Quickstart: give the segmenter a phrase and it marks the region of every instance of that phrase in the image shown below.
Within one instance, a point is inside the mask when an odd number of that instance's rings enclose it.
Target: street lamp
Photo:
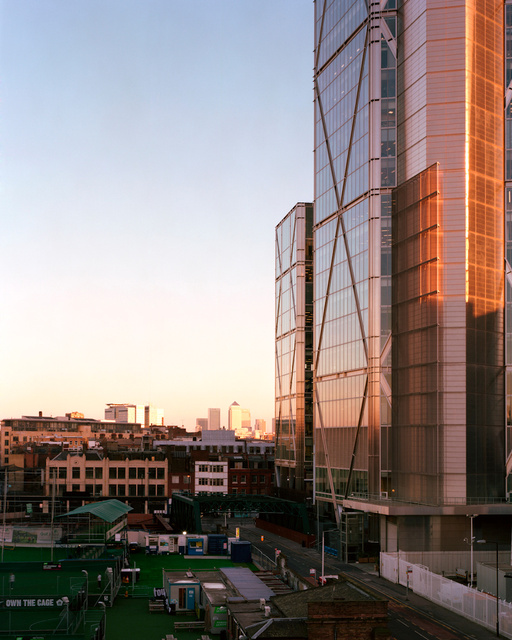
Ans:
[[[339,531],[338,527],[331,529],[322,531],[322,559],[321,576],[320,580],[322,585],[324,584],[324,575],[325,553],[325,533],[328,533],[334,531]]]
[[[474,565],[474,546],[475,538],[473,534],[473,520],[478,514],[473,515],[467,515],[471,519],[470,538],[470,562],[471,566],[470,577],[470,586],[473,587]]]
[[[479,544],[494,544],[496,547],[496,634],[498,638],[500,636],[499,617],[499,560],[498,553],[499,543],[495,541],[488,541],[483,539],[475,541]]]

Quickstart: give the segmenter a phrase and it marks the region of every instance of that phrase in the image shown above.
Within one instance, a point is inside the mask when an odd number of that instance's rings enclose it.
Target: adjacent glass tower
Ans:
[[[507,453],[505,399],[505,206],[512,198],[504,182],[504,68],[509,56],[504,47],[505,15],[512,39],[512,8],[497,0],[470,0],[440,3],[434,0],[315,0],[315,30],[314,409],[316,496],[337,513],[351,509],[373,514],[374,532],[383,549],[441,548],[446,525],[458,537],[465,529],[468,514],[510,514],[506,488]]]
[[[276,351],[275,420],[276,451],[275,455],[276,483],[282,496],[299,499],[312,494],[313,468],[313,374],[312,370],[313,354],[313,205],[309,203],[298,203],[276,227],[276,311],[275,344]]]

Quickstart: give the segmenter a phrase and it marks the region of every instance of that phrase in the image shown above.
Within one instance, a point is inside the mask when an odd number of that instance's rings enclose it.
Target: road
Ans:
[[[411,592],[407,594],[405,587],[391,583],[378,576],[372,565],[345,564],[332,557],[325,555],[325,575],[345,575],[362,587],[388,599],[389,603],[389,626],[393,640],[491,640],[496,638],[496,634],[454,613]],[[264,554],[273,559],[277,548],[286,558],[287,566],[296,573],[303,576],[310,576],[310,569],[316,569],[317,575],[321,575],[321,554],[315,549],[307,549],[294,542],[255,527],[252,521],[243,521],[238,524],[230,524],[230,535],[234,535],[235,526],[240,526],[240,539],[249,541]],[[260,536],[264,537],[263,543]]]

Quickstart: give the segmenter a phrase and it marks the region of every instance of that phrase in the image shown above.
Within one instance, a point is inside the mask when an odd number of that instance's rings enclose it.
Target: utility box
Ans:
[[[240,541],[236,542],[231,542],[231,560],[234,562],[243,563],[247,563],[251,562],[252,558],[252,546],[250,542],[246,541]]]
[[[208,537],[208,555],[228,555],[228,539],[226,535],[220,534],[209,534]]]

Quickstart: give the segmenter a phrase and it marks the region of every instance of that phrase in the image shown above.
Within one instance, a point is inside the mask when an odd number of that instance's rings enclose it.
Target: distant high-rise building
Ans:
[[[251,429],[251,420],[250,411],[241,407],[236,401],[229,406],[228,415],[228,429],[235,431],[237,436],[244,437],[248,436]]]
[[[208,429],[208,418],[197,418],[196,421],[196,430],[207,431]]]
[[[139,423],[147,427],[152,426],[162,426],[164,423],[164,410],[151,405],[121,404],[116,404],[112,403],[107,405],[105,412],[105,420],[113,420],[118,422]]]
[[[118,422],[145,424],[145,409],[144,405],[128,404],[118,404],[110,403],[105,410],[105,420],[112,420]]]
[[[242,407],[241,412],[241,424],[242,428],[251,429],[251,417],[250,410],[248,409],[243,409]]]
[[[254,430],[260,432],[260,434],[262,434],[266,433],[266,421],[263,419],[255,419],[254,428]]]
[[[293,490],[303,494],[312,492],[313,466],[313,294],[313,205],[309,203],[298,203],[276,227],[276,278],[275,393],[276,483],[279,488]]]
[[[164,410],[148,404],[145,408],[145,427],[154,426],[164,426]]]
[[[512,4],[499,0],[444,2],[433,0],[383,0],[376,2],[335,0],[315,3],[315,218],[314,222],[315,288],[315,397],[316,497],[341,519],[349,511],[369,514],[369,539],[379,540],[383,551],[462,549],[469,532],[468,515],[479,515],[474,524],[487,530],[486,537],[499,540],[499,515],[512,514],[512,505],[506,504],[507,488],[512,490],[512,387],[506,388],[505,372],[512,367],[512,203],[512,30]]]
[[[230,406],[228,412],[228,429],[235,431],[240,430],[242,426],[242,410],[239,404],[235,400]]]
[[[221,427],[221,413],[220,408],[208,408],[208,430],[219,430]]]

